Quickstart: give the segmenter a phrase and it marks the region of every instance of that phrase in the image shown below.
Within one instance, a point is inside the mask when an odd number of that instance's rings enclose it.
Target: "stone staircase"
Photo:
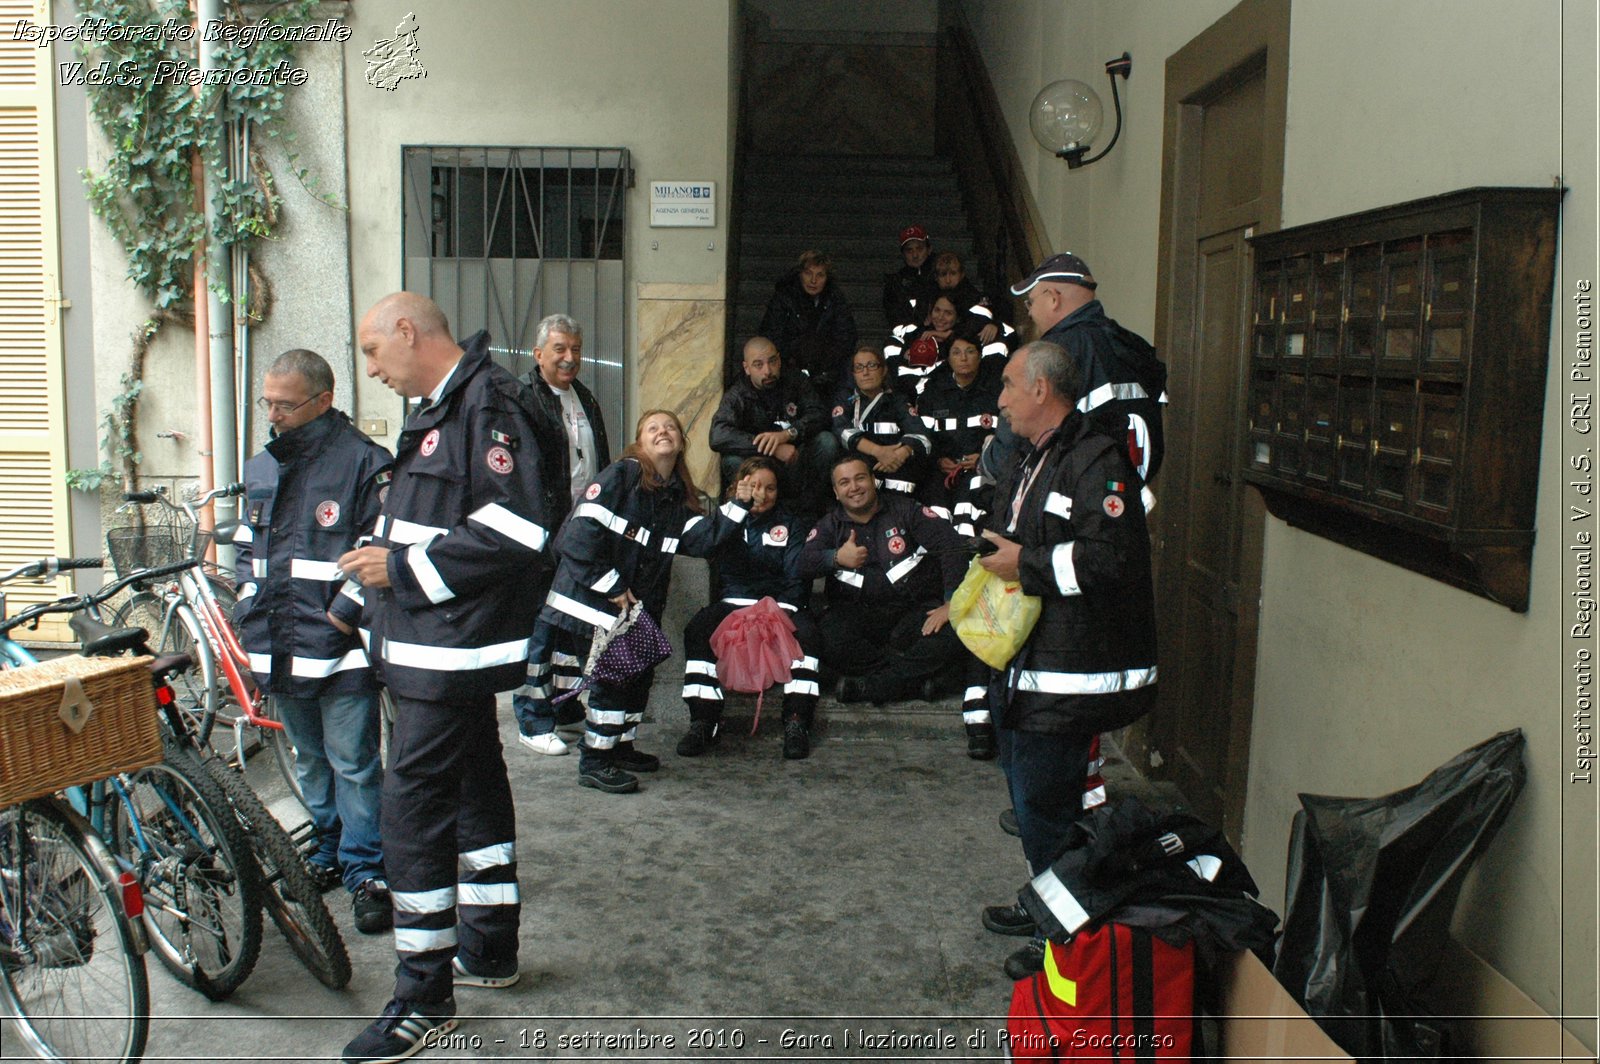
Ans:
[[[757,330],[776,281],[795,265],[799,254],[812,247],[825,252],[834,260],[833,275],[850,303],[861,337],[882,343],[889,333],[881,308],[883,275],[899,267],[898,232],[909,224],[922,224],[930,233],[934,251],[955,250],[973,270],[973,245],[955,169],[948,158],[931,156],[797,155],[747,155],[736,202],[741,228],[732,332],[736,351]]]

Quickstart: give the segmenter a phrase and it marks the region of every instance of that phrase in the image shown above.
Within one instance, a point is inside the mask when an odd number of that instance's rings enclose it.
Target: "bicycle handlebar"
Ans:
[[[0,584],[14,580],[46,577],[70,570],[104,568],[104,557],[84,557],[72,558],[50,557],[40,559],[27,563],[0,576]]]
[[[144,505],[159,503],[171,509],[196,510],[218,498],[232,497],[244,495],[246,488],[243,482],[236,482],[212,490],[201,495],[191,502],[173,503],[161,490],[129,491],[122,494],[126,502]]]
[[[136,571],[92,593],[67,597],[27,608],[11,618],[0,619],[0,635],[10,632],[14,628],[48,614],[77,612],[103,603],[128,586],[137,582],[154,580],[190,569],[200,564],[197,559],[189,559],[178,563]]]

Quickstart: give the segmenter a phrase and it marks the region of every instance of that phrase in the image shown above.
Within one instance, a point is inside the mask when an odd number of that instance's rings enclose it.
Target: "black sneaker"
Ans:
[[[986,907],[981,915],[984,928],[998,934],[1016,936],[1030,936],[1036,933],[1036,922],[1018,902],[1011,905]]]
[[[862,677],[845,677],[840,683],[837,693],[838,700],[842,703],[857,703],[866,701],[868,696],[866,680]]]
[[[607,793],[623,794],[637,791],[639,786],[637,778],[609,762],[602,762],[585,769],[580,766],[579,777],[580,786],[596,788]]]
[[[346,1046],[342,1058],[344,1064],[394,1064],[411,1056],[423,1048],[428,1037],[446,1034],[457,1026],[455,1001],[452,997],[437,1003],[408,1002],[393,998],[378,1018]]]
[[[453,985],[481,988],[500,989],[509,987],[519,982],[520,974],[515,960],[502,963],[495,963],[484,961],[474,962],[482,971],[469,968],[458,956],[452,959]]]
[[[307,870],[314,885],[321,893],[325,893],[342,884],[342,872],[336,867],[316,862],[307,862]]]
[[[692,721],[687,732],[677,745],[676,749],[677,755],[684,757],[696,757],[702,755],[718,743],[720,738],[716,724],[709,721]]]
[[[807,759],[810,752],[810,744],[808,730],[802,722],[795,719],[785,721],[782,750],[783,758],[789,760]]]
[[[352,904],[355,927],[363,934],[376,934],[389,930],[393,925],[393,906],[390,892],[383,880],[372,878],[361,883],[352,894]]]
[[[998,819],[1000,828],[1006,833],[1014,837],[1020,837],[1020,828],[1014,808],[1008,808],[1000,813]]]
[[[967,726],[968,756],[973,759],[982,760],[993,760],[997,755],[997,742],[994,727],[988,723]]]
[[[658,771],[661,764],[659,757],[637,750],[630,744],[620,744],[612,751],[611,760],[614,765],[623,770],[636,773],[649,773]]]
[[[1043,969],[1044,965],[1044,945],[1042,941],[1035,939],[1006,958],[1003,964],[1004,973],[1014,981],[1025,979]]]

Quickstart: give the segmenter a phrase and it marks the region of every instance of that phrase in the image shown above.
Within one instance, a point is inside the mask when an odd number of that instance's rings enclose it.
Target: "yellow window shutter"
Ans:
[[[39,48],[34,41],[15,41],[9,29],[25,18],[38,25],[50,24],[53,13],[50,0],[0,0],[0,85],[0,572],[42,556],[71,554],[66,484],[66,415],[63,388],[63,354],[59,315],[60,273],[53,65],[54,47]],[[8,612],[70,592],[70,583],[64,577],[53,581],[6,586]],[[71,639],[63,621],[33,633],[17,632],[18,637],[65,641]]]

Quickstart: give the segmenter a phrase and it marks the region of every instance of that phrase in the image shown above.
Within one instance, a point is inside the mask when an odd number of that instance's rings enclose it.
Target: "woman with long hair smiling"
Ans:
[[[706,514],[685,459],[685,432],[675,412],[657,409],[640,416],[633,442],[583,493],[554,541],[557,571],[540,620],[573,634],[583,659],[597,630],[609,630],[636,601],[658,624],[666,604],[673,556],[679,552],[703,557],[734,536],[749,510],[735,499]],[[589,693],[579,764],[579,783],[613,794],[638,790],[636,773],[657,771],[660,759],[634,748],[635,734],[648,698],[653,669],[620,684],[596,683]]]

